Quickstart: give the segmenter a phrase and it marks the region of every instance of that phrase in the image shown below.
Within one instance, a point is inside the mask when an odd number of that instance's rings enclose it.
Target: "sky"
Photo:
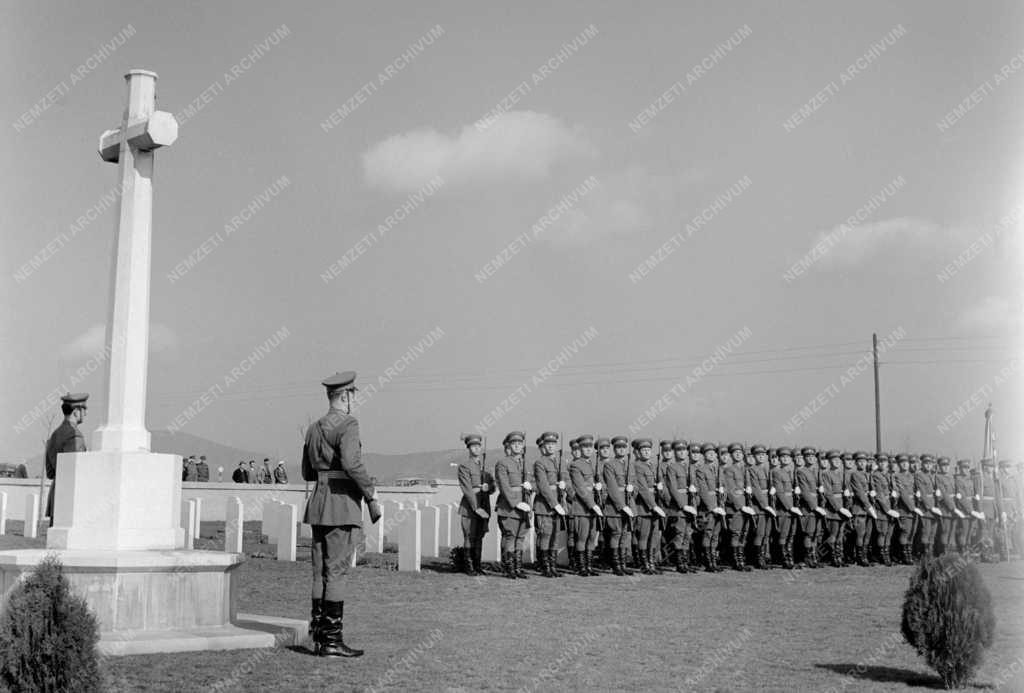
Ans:
[[[985,406],[992,402],[1000,457],[1024,457],[1020,369],[1022,144],[1018,131],[1024,109],[1024,8],[1018,3],[857,3],[851,6],[682,3],[389,3],[357,4],[102,2],[85,4],[5,3],[0,29],[0,180],[5,212],[0,220],[1,457],[13,462],[39,453],[54,391],[91,392],[87,433],[102,423],[106,390],[103,353],[115,232],[117,170],[95,152],[100,133],[119,126],[129,68],[157,71],[157,107],[179,116],[179,139],[155,155],[147,422],[278,457],[298,456],[301,427],[326,410],[320,380],[337,371],[357,370],[363,448],[385,454],[457,447],[460,434],[477,430],[498,441],[507,431],[587,433],[871,449],[875,446],[871,334],[880,340],[882,448],[977,458],[981,454]]]

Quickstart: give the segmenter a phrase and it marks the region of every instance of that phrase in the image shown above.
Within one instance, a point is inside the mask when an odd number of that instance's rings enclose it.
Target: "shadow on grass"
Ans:
[[[815,664],[817,668],[825,669],[845,677],[890,683],[903,683],[907,685],[940,690],[945,690],[942,680],[938,676],[922,674],[918,671],[885,666],[866,666],[855,663],[829,663],[827,664]]]

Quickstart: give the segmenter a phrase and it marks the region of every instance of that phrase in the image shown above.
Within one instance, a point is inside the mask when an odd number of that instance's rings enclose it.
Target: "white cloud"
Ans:
[[[100,356],[105,350],[106,330],[105,325],[97,323],[91,326],[62,347],[60,351],[61,358],[67,361],[78,361]],[[150,353],[159,353],[177,349],[179,342],[178,337],[172,329],[159,323],[152,323],[150,327],[150,339],[149,343]]]
[[[970,306],[962,312],[956,321],[956,325],[961,331],[979,333],[983,335],[1000,334],[1019,331],[1022,321],[1022,309],[1020,303],[1014,305],[1012,301],[1002,296],[987,296],[980,301]]]
[[[845,269],[861,265],[881,254],[892,254],[905,257],[904,253],[909,253],[940,244],[953,247],[954,232],[945,230],[926,220],[909,217],[896,218],[852,226],[840,226],[828,231],[819,232],[811,246],[812,247],[823,241],[831,247],[816,265],[820,270]]]
[[[546,180],[556,165],[579,157],[594,157],[598,152],[578,128],[571,128],[555,117],[530,111],[510,111],[482,131],[474,125],[465,126],[457,136],[451,136],[426,128],[392,136],[373,146],[363,154],[364,174],[369,185],[397,192],[413,192],[420,189],[437,175],[445,181],[445,188],[510,181]]]

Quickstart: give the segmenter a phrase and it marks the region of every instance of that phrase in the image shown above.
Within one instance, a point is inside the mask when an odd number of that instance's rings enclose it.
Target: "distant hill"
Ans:
[[[418,452],[392,455],[368,452],[364,452],[363,459],[370,474],[383,484],[405,477],[441,478],[454,479],[457,471],[449,463],[461,461],[467,453],[464,448],[447,450]],[[190,454],[205,455],[211,468],[211,479],[216,480],[218,466],[224,466],[224,480],[228,481],[239,461],[253,459],[259,465],[267,454],[244,450],[180,431],[155,430],[151,432],[152,450],[156,452],[177,454],[185,456]],[[301,482],[300,459],[288,459],[285,464],[289,479],[292,483]],[[29,476],[40,476],[44,457],[40,454],[28,460],[27,465]],[[500,451],[488,451],[488,458],[495,461]],[[271,467],[278,461],[271,459]]]

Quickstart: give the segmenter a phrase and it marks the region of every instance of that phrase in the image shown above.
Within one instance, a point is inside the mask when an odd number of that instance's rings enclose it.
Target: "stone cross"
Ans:
[[[106,345],[111,351],[105,363],[108,386],[107,419],[93,434],[92,449],[103,451],[150,450],[150,434],[145,426],[145,412],[148,360],[152,208],[152,178],[155,149],[173,144],[177,137],[178,125],[172,114],[155,110],[155,92],[156,72],[136,69],[125,74],[127,85],[127,103],[119,129],[105,131],[100,137],[99,152],[104,161],[119,164],[119,215],[115,245],[109,319],[106,326]]]

